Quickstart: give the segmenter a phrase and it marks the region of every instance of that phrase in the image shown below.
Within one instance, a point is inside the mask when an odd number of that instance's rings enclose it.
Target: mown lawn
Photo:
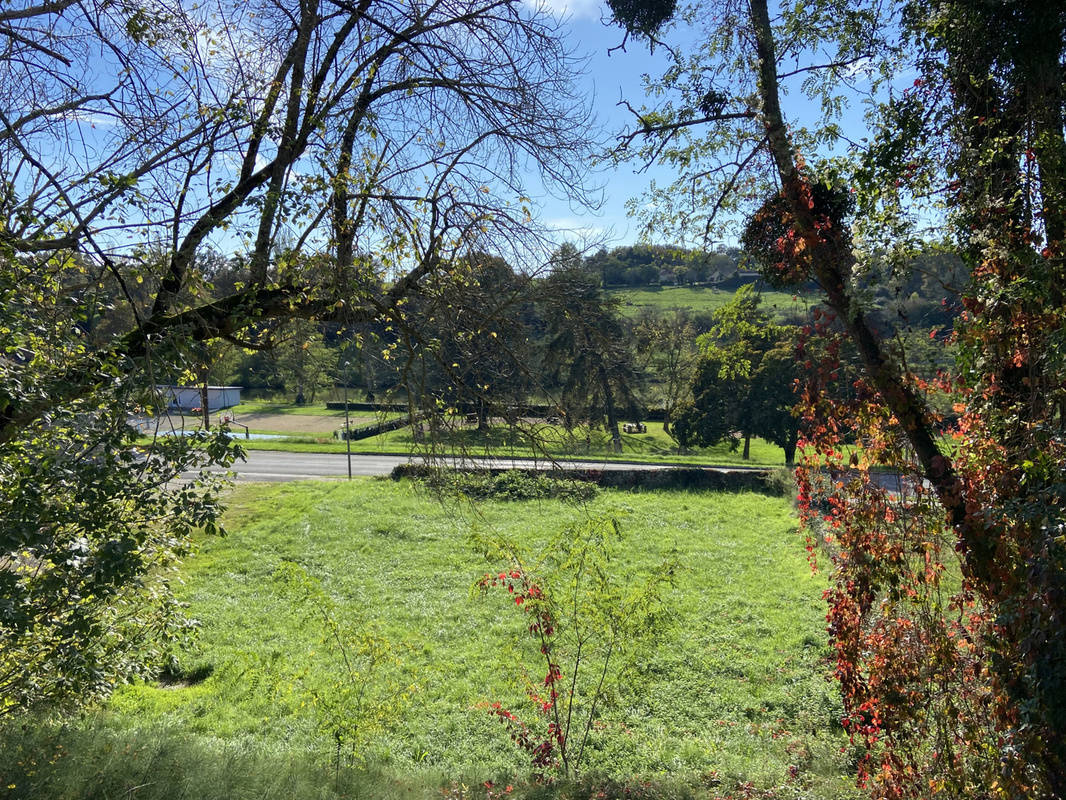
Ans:
[[[610,437],[605,431],[578,429],[569,434],[561,427],[541,424],[519,426],[514,429],[498,424],[484,432],[454,421],[436,435],[416,439],[408,427],[351,442],[352,452],[464,454],[470,456],[489,456],[537,458],[552,457],[600,460],[629,460],[710,465],[763,466],[784,466],[783,449],[761,439],[753,438],[749,460],[745,461],[740,450],[732,451],[726,443],[679,453],[676,443],[664,432],[662,423],[646,422],[647,432],[640,434],[622,434],[623,452],[617,455],[612,451]],[[293,452],[345,452],[345,442],[321,436],[293,435],[283,440],[245,440],[235,433],[241,446],[248,449],[281,450]]]
[[[627,538],[617,570],[649,571],[670,557],[680,565],[666,599],[675,616],[598,722],[587,757],[587,774],[678,783],[697,796],[724,796],[749,782],[776,797],[850,797],[847,742],[839,728],[840,705],[826,676],[821,576],[811,574],[788,501],[755,494],[607,491],[581,507],[552,501],[462,503],[432,496],[412,484],[369,479],[350,482],[239,487],[228,515],[229,536],[204,539],[184,570],[181,594],[203,626],[196,647],[177,653],[179,681],[123,688],[97,717],[65,727],[60,767],[39,766],[35,786],[49,788],[47,771],[78,763],[78,773],[122,769],[113,749],[123,747],[133,770],[148,769],[134,757],[142,751],[175,782],[182,765],[159,761],[179,742],[190,758],[207,759],[205,776],[227,759],[246,772],[250,756],[289,765],[279,771],[279,787],[298,765],[319,764],[326,775],[337,754],[331,732],[345,712],[330,706],[332,697],[371,698],[355,761],[407,796],[453,781],[522,780],[530,774],[529,756],[516,749],[485,706],[494,700],[535,717],[522,689],[522,659],[529,655],[525,618],[506,597],[480,595],[471,588],[490,566],[471,544],[471,533],[510,537],[534,546],[562,528],[592,517],[617,517]],[[321,587],[323,596],[307,602],[292,575]],[[368,670],[364,645],[372,640],[379,666]],[[344,648],[329,637],[331,618],[343,632]],[[232,796],[244,796],[231,774],[226,784]],[[83,787],[56,796],[95,796]],[[360,668],[353,672],[343,665],[345,654]]]

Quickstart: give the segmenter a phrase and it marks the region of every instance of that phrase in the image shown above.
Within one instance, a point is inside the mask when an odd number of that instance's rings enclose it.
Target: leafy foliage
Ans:
[[[619,524],[615,519],[592,519],[556,536],[538,553],[532,554],[510,541],[490,540],[481,542],[489,560],[500,564],[500,572],[486,574],[477,584],[482,592],[503,588],[529,620],[527,632],[537,645],[545,677],[524,675],[525,690],[541,719],[528,723],[496,701],[488,709],[508,727],[512,740],[530,755],[532,767],[539,773],[557,771],[565,777],[578,774],[597,720],[622,686],[636,654],[663,636],[667,610],[660,593],[671,580],[676,565],[667,561],[641,579],[621,573],[614,554],[622,539]]]
[[[135,448],[138,434],[127,419],[127,409],[155,407],[159,401],[149,377],[116,360],[92,355],[78,330],[85,322],[85,307],[65,296],[61,282],[74,267],[70,261],[52,262],[49,270],[35,271],[16,259],[0,260],[0,408],[31,404],[48,397],[67,379],[72,364],[89,371],[96,386],[91,396],[54,408],[48,416],[0,440],[0,717],[55,703],[81,705],[94,701],[125,680],[148,675],[161,666],[172,643],[192,629],[170,589],[177,563],[190,551],[189,537],[195,530],[219,531],[221,477],[207,472],[207,465],[227,466],[240,452],[223,432],[185,437],[159,437],[149,448]]]
[[[609,0],[608,4],[616,20],[628,30],[634,31],[650,37],[673,15],[676,7],[676,0],[655,0],[651,2],[644,0]]]
[[[164,412],[153,387],[166,383],[204,382],[220,340],[248,349],[264,348],[280,321],[307,320],[285,366],[309,395],[321,382],[327,355],[318,340],[324,322],[394,332],[383,349],[398,347],[403,305],[421,284],[488,240],[512,255],[543,248],[525,195],[521,165],[536,164],[540,178],[581,202],[589,141],[572,85],[573,65],[550,18],[518,3],[336,3],[255,0],[221,5],[173,4],[148,11],[133,4],[59,2],[0,8],[5,77],[0,86],[0,494],[0,715],[51,702],[88,702],[121,681],[149,673],[160,646],[177,631],[166,572],[187,549],[191,531],[218,525],[217,479],[197,472],[209,466],[224,469],[237,454],[222,434],[157,442],[146,454],[134,450],[129,417]],[[236,253],[229,261],[210,252],[210,242],[222,240]]]
[[[555,499],[571,502],[584,502],[597,495],[598,487],[590,482],[558,478],[546,473],[510,470],[493,475],[485,472],[439,469],[431,471],[424,481],[436,491],[457,492],[475,499],[518,500]]]
[[[759,307],[760,299],[750,286],[739,289],[732,302],[715,311],[713,329],[699,339],[702,352],[691,379],[690,402],[675,411],[672,434],[681,446],[713,445],[727,439],[735,450],[742,438],[747,459],[750,438],[756,434],[785,449],[785,463],[792,463],[798,438],[798,424],[791,411],[795,404],[794,383],[799,376],[793,355],[793,343],[788,328],[773,323]]]
[[[347,603],[342,606],[335,602],[322,587],[321,583],[296,562],[285,562],[275,573],[274,577],[307,613],[309,623],[321,632],[320,647],[333,658],[332,680],[324,684],[301,680],[302,665],[295,665],[295,673],[287,676],[273,668],[275,685],[289,692],[295,688],[300,698],[299,706],[310,705],[313,709],[317,728],[335,747],[335,771],[341,764],[366,766],[365,746],[399,718],[417,687],[400,683],[394,673],[399,661],[394,647],[380,632],[373,623]],[[309,658],[315,658],[315,651],[311,651]],[[286,676],[291,683],[285,687]]]
[[[560,403],[568,428],[582,419],[598,422],[604,421],[611,436],[614,452],[621,453],[621,439],[618,424],[621,413],[638,419],[639,403],[636,396],[638,378],[630,349],[630,339],[618,312],[617,300],[604,294],[601,287],[577,263],[576,252],[572,246],[563,246],[556,255],[557,267],[543,283],[540,299],[545,309],[547,362],[551,365],[553,379],[560,388]]]
[[[808,256],[797,244],[787,198],[775,193],[747,221],[741,237],[745,252],[753,258],[764,278],[773,288],[786,289],[805,283],[811,279],[811,268],[807,260]],[[811,213],[816,216],[819,225],[847,229],[848,221],[855,209],[855,200],[847,190],[820,182],[810,184],[808,202]]]

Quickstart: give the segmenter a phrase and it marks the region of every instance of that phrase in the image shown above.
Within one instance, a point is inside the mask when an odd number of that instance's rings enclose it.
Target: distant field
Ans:
[[[548,425],[536,420],[526,420],[512,429],[500,421],[484,432],[452,416],[438,433],[417,438],[409,426],[350,442],[352,453],[375,453],[416,454],[428,452],[474,456],[589,458],[599,460],[625,460],[712,465],[784,466],[783,449],[758,438],[752,438],[750,460],[746,461],[726,443],[679,452],[676,443],[665,433],[661,422],[646,422],[647,432],[640,434],[622,434],[623,453],[614,454],[607,431],[576,428],[568,433],[562,426]],[[231,417],[230,433],[245,449],[338,453],[347,452],[346,443],[333,434],[343,428],[344,413],[326,409],[324,404],[296,406],[276,403],[267,404],[247,403],[214,414],[214,422]],[[349,414],[352,428],[377,424],[403,415],[393,413],[375,415],[360,411]],[[160,431],[199,428],[200,417],[176,415],[160,425]],[[245,425],[252,434],[274,436],[282,438],[244,439]]]
[[[246,415],[257,416],[280,415],[315,416],[326,417],[343,422],[344,416],[344,410],[327,409],[324,402],[310,403],[299,405],[289,402],[246,400],[222,413],[232,413],[239,418]]]
[[[177,772],[214,768],[237,747],[242,751],[329,763],[335,747],[321,720],[346,670],[324,627],[320,603],[300,603],[278,569],[293,563],[322,585],[339,618],[354,614],[392,643],[391,655],[365,689],[373,695],[383,685],[411,687],[407,700],[389,709],[358,755],[399,782],[428,774],[430,781],[522,781],[530,763],[484,706],[497,699],[527,715],[532,713],[514,651],[527,621],[506,596],[480,597],[471,586],[491,565],[477,554],[469,538],[472,531],[501,533],[531,545],[588,516],[617,517],[627,537],[615,570],[646,570],[670,557],[680,565],[667,601],[676,615],[595,730],[588,772],[613,778],[665,778],[685,784],[687,797],[830,798],[851,797],[847,767],[854,754],[839,726],[840,702],[826,676],[822,575],[811,575],[788,501],[759,495],[682,492],[605,492],[584,507],[554,501],[486,502],[474,508],[447,499],[442,503],[406,482],[353,481],[242,488],[234,494],[226,538],[206,538],[183,572],[183,597],[204,624],[198,647],[177,656],[183,672],[201,676],[184,683],[134,685],[117,693],[96,735],[78,739],[74,722],[60,740],[70,756],[31,775],[43,796],[88,797],[105,771],[157,786],[142,795],[167,798],[166,781],[178,782]],[[210,753],[205,764],[153,767],[166,740]],[[81,771],[89,787],[56,794],[53,769]],[[125,756],[111,755],[111,741],[125,742]],[[434,788],[418,797],[442,796]]]
[[[711,313],[732,299],[734,292],[705,287],[653,287],[636,289],[613,289],[608,293],[621,299],[623,312],[633,317],[645,309],[662,311],[674,308],[687,308],[699,313]],[[818,301],[814,295],[766,291],[762,293],[763,308],[778,316],[783,316],[796,313],[803,314]]]

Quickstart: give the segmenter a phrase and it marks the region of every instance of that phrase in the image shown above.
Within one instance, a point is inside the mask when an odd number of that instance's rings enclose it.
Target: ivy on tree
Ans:
[[[829,631],[851,736],[867,748],[858,777],[874,797],[987,796],[1066,797],[1066,643],[1058,632],[1066,615],[1065,481],[1066,365],[1062,341],[1066,251],[1066,6],[1034,0],[1010,3],[784,3],[771,10],[765,0],[678,9],[676,22],[650,28],[629,4],[609,3],[618,22],[632,33],[668,40],[671,27],[695,20],[703,39],[699,52],[672,51],[676,62],[656,88],[664,99],[656,108],[635,109],[636,125],[620,139],[620,154],[674,164],[680,173],[675,186],[653,190],[654,202],[641,204],[649,228],[711,238],[738,216],[751,218],[747,238],[764,260],[764,275],[778,285],[817,282],[829,312],[811,320],[810,337],[795,354],[811,374],[803,396],[806,465],[799,471],[803,515],[813,546],[830,554]],[[867,306],[862,283],[876,256],[905,256],[920,244],[929,216],[942,222],[935,238],[949,230],[972,275],[957,330],[956,369],[930,381],[911,370],[906,348],[885,341]],[[872,112],[869,137],[844,139],[838,116],[857,86],[866,86]],[[814,120],[787,120],[779,98],[791,86],[806,94]],[[855,350],[863,375],[844,391],[831,388],[840,377],[844,338]],[[872,464],[887,465],[901,474],[899,492],[887,492],[869,478]],[[919,76],[910,87],[882,91],[892,76],[912,68]],[[854,193],[855,217],[847,224],[838,186]],[[957,426],[934,411],[938,395],[953,406]],[[717,92],[715,104],[702,103],[708,85]]]

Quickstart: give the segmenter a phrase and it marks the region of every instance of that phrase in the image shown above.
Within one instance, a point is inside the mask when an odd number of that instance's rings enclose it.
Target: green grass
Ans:
[[[621,298],[623,312],[629,316],[635,316],[645,309],[663,311],[675,308],[685,308],[697,313],[711,313],[732,300],[735,291],[715,289],[708,287],[655,287],[635,289],[611,289],[608,294]],[[817,303],[817,299],[806,295],[775,291],[763,291],[762,308],[778,317],[782,317],[796,313],[805,314],[810,306]]]
[[[428,448],[445,453],[462,453],[473,456],[530,457],[546,456],[598,460],[630,460],[685,464],[751,466],[784,466],[783,449],[761,439],[752,439],[750,459],[745,462],[740,451],[730,451],[727,443],[678,454],[676,443],[663,431],[662,423],[648,422],[645,434],[622,434],[623,454],[612,453],[609,434],[601,430],[590,431],[587,444],[584,430],[569,435],[562,427],[542,425],[530,430],[512,430],[501,426],[481,432],[471,427],[459,427],[442,431],[431,444],[415,440],[409,427],[351,442],[352,453],[394,453],[403,454],[425,452]],[[283,440],[243,440],[238,436],[239,443],[247,449],[276,450],[291,452],[346,452],[345,443],[322,435],[292,435]]]
[[[470,588],[487,567],[469,543],[473,531],[498,533],[534,544],[590,514],[619,517],[628,538],[620,569],[647,569],[673,552],[682,566],[668,599],[676,618],[603,719],[588,768],[596,775],[677,780],[701,797],[748,782],[780,792],[767,797],[849,797],[846,742],[839,728],[840,704],[825,676],[824,611],[820,597],[825,579],[811,575],[788,502],[753,494],[603,492],[586,507],[554,501],[486,502],[474,507],[436,500],[410,484],[360,479],[350,483],[313,483],[236,489],[225,538],[206,538],[184,571],[183,597],[203,624],[197,648],[178,654],[180,671],[210,676],[194,685],[136,685],[119,691],[95,724],[107,735],[77,737],[90,723],[69,726],[64,743],[76,768],[90,774],[104,741],[120,749],[175,736],[191,754],[204,750],[254,773],[248,753],[277,765],[279,783],[301,772],[291,764],[329,764],[333,743],[316,724],[322,713],[317,703],[345,672],[324,638],[314,605],[298,603],[277,575],[279,567],[293,561],[316,579],[344,614],[359,614],[358,632],[374,631],[391,642],[395,659],[374,681],[384,686],[414,687],[407,703],[383,700],[390,717],[361,751],[374,770],[416,795],[431,796],[442,780],[522,779],[529,764],[483,707],[495,699],[529,714],[514,656],[527,620],[503,599],[475,596]],[[54,768],[41,764],[34,785],[48,787]],[[43,791],[40,796],[95,796]],[[201,796],[268,796],[237,792]]]

